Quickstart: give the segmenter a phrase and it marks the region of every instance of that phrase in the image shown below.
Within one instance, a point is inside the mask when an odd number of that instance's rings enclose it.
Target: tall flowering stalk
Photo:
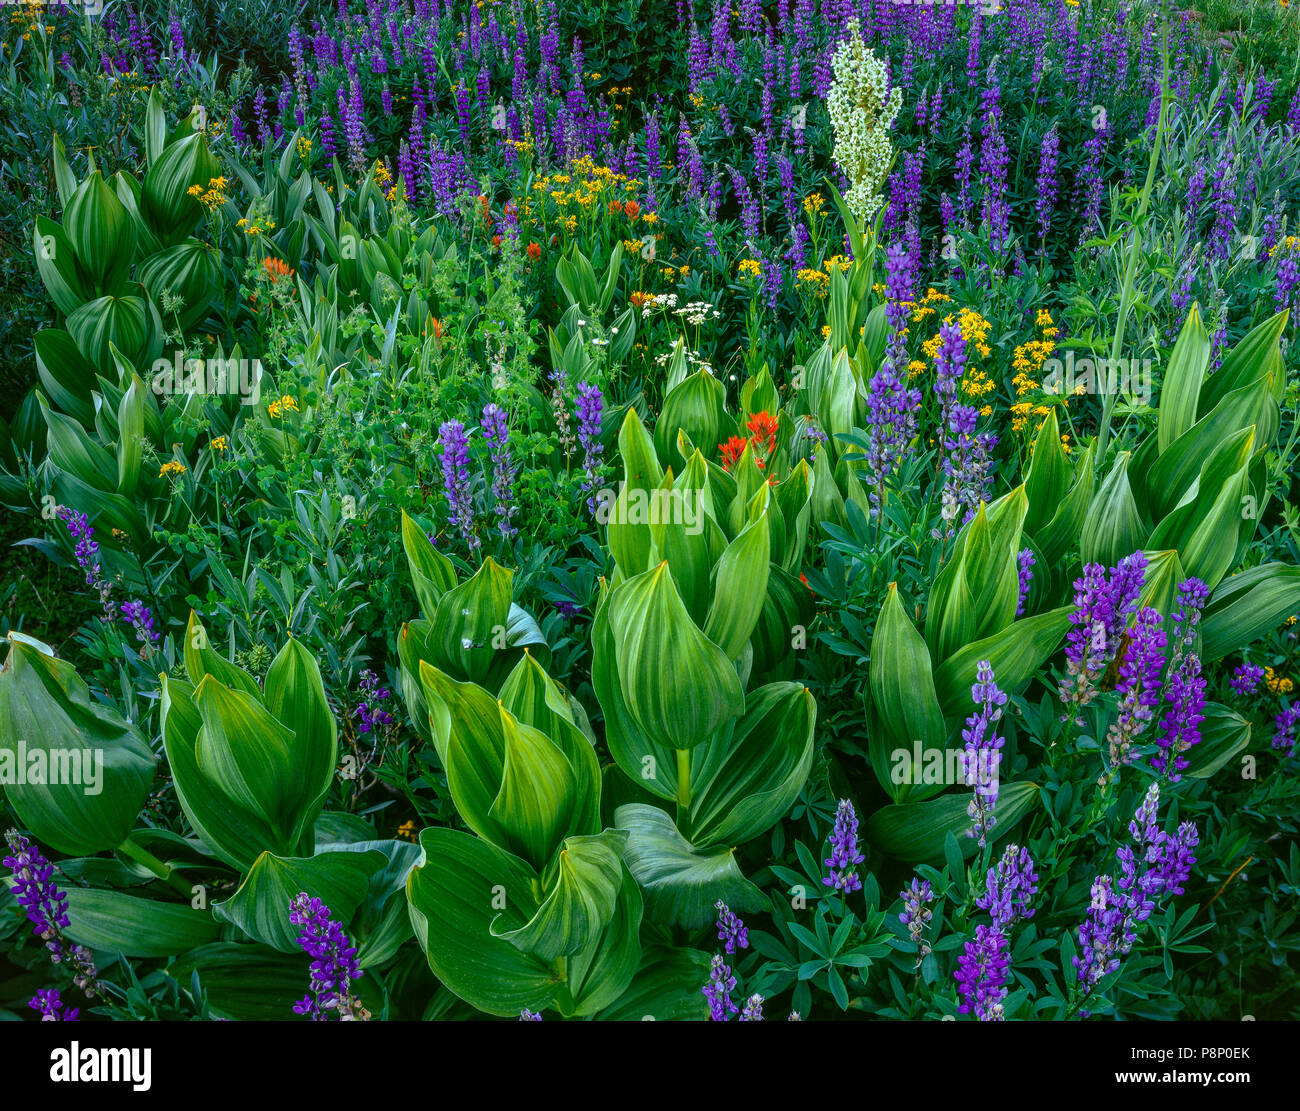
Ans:
[[[392,724],[395,718],[380,704],[391,699],[391,692],[382,686],[379,676],[372,670],[366,669],[361,672],[359,687],[362,698],[355,710],[358,720],[358,732],[363,735]]]
[[[296,896],[290,904],[290,922],[302,930],[296,941],[312,959],[309,993],[293,1007],[296,1014],[309,1015],[314,1021],[324,1020],[333,1015],[344,1021],[370,1019],[370,1014],[351,990],[351,983],[363,975],[356,961],[357,950],[322,901],[303,892]]]
[[[863,862],[865,858],[858,846],[858,819],[851,801],[843,798],[838,803],[835,820],[830,838],[831,854],[824,862],[831,874],[823,878],[823,884],[845,894],[860,890],[862,886],[861,878],[856,874],[856,865]]]
[[[748,948],[748,931],[743,922],[727,905],[723,900],[719,899],[715,904],[718,915],[716,924],[718,932],[718,940],[724,942],[724,952],[732,955],[739,949]]]
[[[490,403],[483,409],[482,422],[485,438],[490,446],[493,471],[492,491],[499,532],[508,540],[516,535],[519,530],[510,523],[518,511],[514,494],[514,480],[518,469],[512,458],[509,442],[509,435],[506,412],[494,403]]]
[[[470,490],[468,441],[461,421],[452,420],[441,423],[438,440],[442,446],[442,468],[445,494],[448,500],[450,522],[457,527],[471,551],[477,550],[481,543],[475,532],[475,524]]]
[[[599,478],[603,447],[599,438],[604,404],[602,391],[597,386],[584,382],[579,384],[577,393],[576,412],[578,423],[578,442],[583,452],[584,481],[581,490],[588,494],[587,503],[589,511],[594,515],[597,507],[595,492]]]
[[[973,824],[967,835],[976,839],[981,848],[985,846],[988,836],[996,825],[994,811],[999,793],[999,779],[998,772],[1004,740],[995,730],[1008,698],[997,686],[991,664],[986,660],[978,662],[976,682],[970,691],[978,710],[966,719],[966,725],[961,734],[964,745],[963,776],[965,782],[973,786],[973,796],[967,810]]]
[[[917,946],[916,967],[919,972],[924,959],[932,950],[925,936],[925,929],[933,917],[933,912],[928,906],[936,899],[930,881],[921,880],[914,876],[909,885],[899,894],[903,901],[903,910],[899,916],[899,923],[907,927],[910,940]]]
[[[1151,607],[1147,607],[1138,613],[1130,633],[1124,658],[1119,668],[1115,690],[1119,696],[1118,715],[1107,731],[1110,771],[1103,781],[1112,777],[1118,769],[1132,761],[1131,747],[1152,720],[1160,700],[1160,678],[1165,656],[1166,638],[1160,613]]]
[[[1017,555],[1018,587],[1018,594],[1016,616],[1023,616],[1025,612],[1025,604],[1032,582],[1035,559],[1032,549],[1027,548],[1019,551]]]
[[[1200,741],[1200,726],[1204,716],[1206,682],[1199,657],[1191,649],[1196,640],[1201,613],[1208,599],[1209,589],[1201,580],[1193,578],[1181,583],[1178,590],[1178,607],[1173,614],[1173,647],[1165,689],[1165,698],[1168,708],[1157,727],[1156,739],[1159,749],[1151,760],[1152,768],[1171,783],[1177,783],[1189,762],[1181,755]]]
[[[1076,1009],[1089,997],[1104,977],[1117,970],[1140,936],[1142,926],[1169,897],[1182,894],[1196,859],[1193,850],[1200,842],[1193,823],[1182,822],[1174,836],[1162,831],[1157,822],[1160,788],[1153,782],[1128,827],[1132,843],[1118,849],[1119,876],[1099,875],[1092,885],[1092,897],[1087,917],[1078,930],[1079,955],[1073,958],[1078,980],[1078,993],[1072,1006]]]
[[[975,936],[966,942],[955,975],[961,1000],[959,1013],[973,1013],[981,1021],[999,1021],[1003,1019],[1003,1001],[1007,993],[1005,984],[1010,961],[1007,950],[1007,940],[1002,931],[992,926],[981,924],[976,927]]]
[[[1059,696],[1065,708],[1064,721],[1081,722],[1080,711],[1093,700],[1098,692],[1097,681],[1118,652],[1121,636],[1133,612],[1145,578],[1147,559],[1139,550],[1122,559],[1109,573],[1099,563],[1085,565],[1083,576],[1075,581],[1075,605],[1066,647],[1067,673],[1060,683]]]
[[[940,327],[940,343],[935,355],[935,387],[940,403],[941,444],[943,449],[942,471],[944,483],[941,493],[941,516],[944,527],[934,530],[934,538],[946,540],[972,516],[987,488],[988,458],[997,439],[991,435],[977,433],[979,410],[959,401],[959,388],[965,369],[968,351],[967,342],[958,321],[948,320]]]
[[[1030,901],[1037,892],[1038,875],[1028,850],[1014,844],[1007,846],[996,867],[988,869],[984,892],[976,899],[976,905],[990,914],[993,924],[977,926],[974,936],[966,942],[955,975],[961,1000],[960,1013],[973,1013],[981,1021],[1000,1021],[1004,1018],[1003,1005],[1007,992],[1007,974],[1010,966],[1009,947],[1010,932],[1016,921],[1033,917]]]
[[[701,990],[709,1004],[711,1021],[727,1021],[731,1015],[738,1013],[739,1009],[731,997],[731,992],[735,990],[737,983],[734,973],[726,964],[722,955],[716,953],[712,959],[709,979]]]
[[[89,997],[98,993],[97,972],[92,955],[88,949],[71,941],[63,932],[70,926],[67,897],[53,880],[53,866],[34,843],[13,828],[4,835],[10,851],[0,862],[11,871],[15,898],[25,912],[37,939],[44,941],[53,965],[68,965],[72,972],[74,985]]]
[[[62,1000],[58,989],[44,989],[38,990],[28,1004],[31,1009],[39,1011],[43,1022],[56,1021],[78,1021],[79,1008],[67,1007]]]
[[[887,93],[888,79],[884,64],[867,48],[857,19],[850,19],[845,27],[845,36],[832,61],[834,80],[826,101],[834,135],[833,160],[851,183],[844,201],[856,219],[866,226],[882,205],[881,187],[893,158],[893,150],[887,133],[901,107],[902,91],[896,87]]]
[[[886,257],[886,314],[890,330],[890,336],[885,356],[869,383],[867,424],[870,435],[867,462],[876,488],[871,499],[877,511],[884,482],[898,467],[908,446],[916,433],[917,413],[921,403],[920,390],[907,387],[906,333],[913,302],[916,273],[916,261],[903,246],[895,244],[888,249]]]

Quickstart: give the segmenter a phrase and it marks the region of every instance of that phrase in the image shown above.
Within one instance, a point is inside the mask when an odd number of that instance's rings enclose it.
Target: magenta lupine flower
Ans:
[[[1025,615],[1025,602],[1032,582],[1035,559],[1032,549],[1027,548],[1019,551],[1017,555],[1018,583],[1018,596],[1016,612],[1017,617]]]
[[[1185,580],[1178,588],[1178,605],[1173,614],[1173,651],[1165,686],[1165,697],[1168,708],[1157,727],[1157,744],[1161,750],[1152,757],[1151,766],[1171,783],[1177,783],[1188,763],[1181,754],[1199,742],[1207,681],[1203,675],[1200,657],[1188,651],[1195,641],[1202,608],[1208,598],[1208,588],[1200,579]]]
[[[345,1021],[369,1019],[370,1014],[351,990],[351,983],[363,975],[356,961],[357,950],[323,902],[302,892],[290,902],[290,922],[302,930],[296,941],[312,959],[309,993],[293,1007],[295,1013],[310,1016],[314,1022],[333,1016]]]
[[[361,672],[359,687],[363,699],[357,706],[355,712],[359,720],[358,733],[367,734],[380,727],[391,725],[395,719],[379,704],[391,699],[391,692],[386,688],[381,687],[378,675],[370,669],[366,669]]]
[[[29,1002],[29,1008],[41,1012],[41,1021],[79,1021],[79,1008],[66,1007],[60,997],[59,989],[43,989],[37,991],[35,995]]]
[[[899,922],[908,928],[909,937],[917,947],[917,963],[918,967],[925,956],[931,952],[931,948],[924,935],[925,928],[933,918],[933,912],[928,905],[936,899],[929,880],[920,880],[914,876],[909,885],[901,891],[900,896],[903,901],[903,909],[899,916]]]
[[[921,401],[920,391],[906,385],[906,335],[907,321],[911,313],[917,262],[901,245],[895,244],[888,249],[886,257],[886,315],[891,332],[884,359],[869,384],[867,422],[870,438],[867,460],[876,488],[872,493],[873,506],[878,510],[880,488],[889,475],[897,468],[916,431],[917,414]]]
[[[34,843],[14,829],[8,829],[4,837],[11,853],[0,861],[12,874],[13,892],[18,903],[24,910],[37,938],[44,941],[54,965],[67,964],[72,972],[74,985],[89,996],[97,993],[96,970],[92,954],[85,947],[72,943],[63,932],[69,925],[67,897],[53,880],[53,866]]]
[[[1282,248],[1276,272],[1275,311],[1279,312],[1289,307],[1294,311],[1300,311],[1300,297],[1296,296],[1300,288],[1300,251],[1293,246]]]
[[[442,446],[442,467],[445,493],[449,504],[449,516],[451,523],[457,527],[471,551],[475,551],[481,544],[475,532],[475,524],[470,489],[468,441],[461,421],[452,420],[441,423],[439,433],[439,441]]]
[[[1114,892],[1114,879],[1107,874],[1095,878],[1091,888],[1091,898],[1087,916],[1078,928],[1078,941],[1079,955],[1074,957],[1073,963],[1086,996],[1102,978],[1118,969],[1120,960],[1117,954],[1121,941],[1118,930],[1124,919],[1124,913]]]
[[[1300,701],[1281,710],[1275,717],[1275,732],[1271,742],[1272,748],[1283,753],[1288,758],[1295,756],[1297,749],[1297,725],[1300,721]]]
[[[1003,1019],[1003,1002],[1007,993],[1006,985],[1009,962],[1006,937],[998,927],[981,924],[976,927],[974,939],[966,941],[955,975],[961,1000],[959,1012],[964,1014],[973,1012],[979,1021],[999,1021]]]
[[[1118,651],[1120,638],[1132,613],[1145,578],[1146,556],[1139,551],[1124,558],[1109,573],[1099,564],[1086,564],[1083,576],[1075,582],[1075,607],[1072,617],[1072,627],[1067,636],[1067,675],[1060,681],[1059,696],[1066,709],[1065,721],[1080,721],[1079,711],[1097,695],[1096,682]]]
[[[1139,936],[1141,927],[1168,897],[1181,894],[1195,862],[1194,849],[1199,841],[1194,824],[1183,822],[1174,836],[1164,832],[1158,826],[1159,784],[1152,783],[1128,827],[1134,844],[1122,846],[1116,854],[1121,869],[1118,881],[1110,875],[1099,875],[1092,886],[1092,900],[1086,920],[1080,925],[1078,933],[1080,954],[1073,961],[1085,998],[1099,981],[1119,968],[1120,959],[1131,951]]]
[[[988,835],[997,824],[993,813],[999,794],[999,768],[1004,740],[995,730],[1008,698],[997,686],[991,664],[986,660],[977,663],[977,679],[970,692],[978,710],[966,719],[966,726],[962,731],[964,754],[962,761],[964,782],[973,786],[973,796],[967,810],[973,824],[967,835],[976,839],[980,847],[985,847]]]
[[[1118,716],[1107,732],[1111,768],[1115,769],[1130,762],[1132,744],[1143,733],[1153,717],[1160,700],[1160,677],[1165,657],[1166,635],[1161,626],[1162,617],[1154,608],[1146,607],[1138,614],[1131,632],[1124,660],[1119,669],[1115,690],[1119,697]]]
[[[154,620],[150,609],[141,602],[133,600],[121,605],[120,610],[126,622],[134,631],[139,642],[151,651],[157,647],[160,637],[154,626]]]
[[[58,508],[58,516],[65,521],[70,537],[76,541],[74,554],[78,564],[85,573],[87,585],[100,589],[103,583],[103,577],[99,555],[99,545],[94,539],[94,528],[89,524],[87,515],[65,506]]]
[[[1037,182],[1038,200],[1036,206],[1036,213],[1038,218],[1040,239],[1045,247],[1051,221],[1059,194],[1059,183],[1057,175],[1060,138],[1057,126],[1055,122],[1043,138],[1040,150],[1039,167]]]
[[[518,468],[513,460],[509,445],[509,435],[506,412],[494,403],[490,403],[483,409],[482,422],[485,437],[490,446],[493,469],[492,491],[499,529],[503,537],[509,539],[517,535],[518,529],[510,523],[519,510],[515,502],[513,485]]]
[[[987,873],[985,891],[975,902],[978,907],[989,912],[995,927],[1006,930],[1018,920],[1031,918],[1035,912],[1028,904],[1037,891],[1038,875],[1028,849],[1012,844],[1007,846],[995,868],[990,868]]]
[[[732,970],[727,966],[721,954],[715,954],[712,959],[709,981],[701,989],[709,1004],[711,1021],[727,1021],[732,1014],[737,1014],[739,1009],[732,999],[730,993],[736,988],[737,982]]]
[[[762,1007],[765,1001],[762,995],[755,993],[748,998],[743,1009],[740,1014],[739,1021],[763,1021]]]
[[[1244,697],[1255,693],[1265,673],[1263,667],[1246,662],[1238,666],[1234,671],[1229,684],[1234,693]]]
[[[838,803],[834,826],[830,837],[831,855],[823,861],[832,874],[823,878],[824,885],[845,893],[861,890],[862,882],[856,871],[856,865],[866,860],[858,846],[858,819],[851,801],[843,798]]]
[[[723,900],[719,899],[715,904],[718,915],[716,924],[718,932],[718,939],[724,942],[724,952],[733,955],[737,949],[748,948],[748,932],[742,920],[732,912]]]
[[[583,382],[578,385],[575,410],[578,423],[578,442],[583,451],[584,482],[581,489],[585,493],[589,493],[587,504],[590,512],[594,515],[596,511],[595,491],[599,480],[603,447],[599,439],[604,402],[603,395],[598,386]]]
[[[958,324],[949,321],[940,327],[941,344],[936,354],[936,392],[940,399],[940,416],[944,457],[942,465],[945,481],[941,494],[941,515],[944,525],[932,533],[937,540],[951,536],[958,526],[970,520],[987,492],[989,477],[989,458],[997,438],[991,434],[976,432],[980,412],[958,400],[958,389],[965,367],[967,346]]]

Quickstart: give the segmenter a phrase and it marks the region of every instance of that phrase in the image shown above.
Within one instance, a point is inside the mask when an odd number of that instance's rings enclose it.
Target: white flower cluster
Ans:
[[[686,350],[686,358],[688,365],[701,369],[711,375],[715,375],[715,370],[710,362],[702,358],[694,351]],[[661,367],[666,366],[673,356],[671,352],[661,354],[655,357],[655,364]]]
[[[884,65],[866,46],[856,19],[846,23],[847,38],[836,51],[832,64],[835,79],[827,99],[827,106],[834,133],[833,159],[852,184],[844,200],[852,212],[865,226],[883,204],[881,188],[893,156],[893,149],[887,134],[901,106],[901,89],[894,87],[886,98],[887,77]]]
[[[642,310],[643,319],[649,319],[651,314],[656,308],[675,309],[678,303],[678,297],[674,292],[665,294],[657,294],[649,298],[643,303]]]
[[[689,302],[684,306],[675,310],[675,315],[685,317],[688,325],[697,326],[710,319],[719,319],[722,314],[710,303],[705,301]]]

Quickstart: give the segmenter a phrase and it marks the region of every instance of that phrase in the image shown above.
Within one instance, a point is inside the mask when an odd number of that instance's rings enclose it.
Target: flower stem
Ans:
[[[192,899],[193,893],[192,885],[176,872],[174,868],[166,864],[136,842],[130,835],[117,847],[121,852],[146,868],[188,899]]]

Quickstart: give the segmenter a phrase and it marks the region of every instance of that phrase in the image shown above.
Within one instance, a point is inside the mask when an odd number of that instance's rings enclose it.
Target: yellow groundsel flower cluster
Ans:
[[[1023,398],[1041,389],[1039,378],[1043,365],[1055,350],[1055,338],[1059,333],[1048,311],[1040,309],[1036,315],[1036,324],[1041,333],[1041,339],[1029,341],[1016,347],[1013,353],[1012,366],[1016,373],[1012,382],[1018,398]],[[1048,415],[1049,409],[1044,405],[1022,400],[1011,405],[1012,430],[1018,433],[1024,430],[1031,415],[1041,418]]]
[[[186,472],[187,468],[182,463],[173,460],[162,465],[159,472],[159,478],[178,476]]]
[[[1273,667],[1265,667],[1264,680],[1268,690],[1276,695],[1293,693],[1294,683],[1291,679],[1277,675]]]
[[[540,201],[543,206],[549,201],[558,220],[571,235],[577,229],[577,216],[565,211],[573,207],[584,214],[604,209],[613,212],[623,207],[623,198],[635,193],[642,182],[597,163],[588,156],[583,156],[566,167],[567,172],[546,175],[532,184],[534,198],[524,198],[521,205],[523,218],[527,219],[533,216],[533,199]],[[653,214],[646,213],[640,218],[654,224]],[[638,204],[634,210],[639,213],[640,208]]]
[[[212,439],[210,445],[213,450],[219,453],[224,453],[228,448],[228,442],[226,436],[217,436]]]
[[[275,221],[268,216],[256,215],[252,219],[242,218],[237,222],[236,226],[243,229],[246,235],[251,236],[265,235],[276,227]]]
[[[921,322],[937,312],[936,305],[946,303],[952,299],[948,296],[930,287],[919,302],[912,303],[911,322]]]
[[[1300,251],[1300,236],[1291,235],[1284,238],[1272,247],[1269,252],[1269,257],[1273,258],[1281,251]]]
[[[268,415],[273,419],[278,419],[287,412],[291,411],[296,412],[300,411],[296,400],[288,395],[283,395],[278,399],[271,402],[267,407]]]
[[[803,202],[803,207],[806,214],[811,217],[825,215],[826,213],[824,198],[821,193],[814,192],[805,198]]]
[[[738,264],[738,271],[741,276],[747,278],[757,278],[761,276],[762,272],[762,264],[761,260],[750,258],[744,258]]]
[[[798,272],[797,279],[801,284],[800,288],[812,292],[815,297],[822,298],[826,296],[829,284],[829,275],[827,271],[805,268]]]
[[[187,191],[188,195],[194,197],[211,213],[225,204],[230,199],[226,192],[229,183],[225,176],[209,179],[206,187],[196,184],[190,187]]]

